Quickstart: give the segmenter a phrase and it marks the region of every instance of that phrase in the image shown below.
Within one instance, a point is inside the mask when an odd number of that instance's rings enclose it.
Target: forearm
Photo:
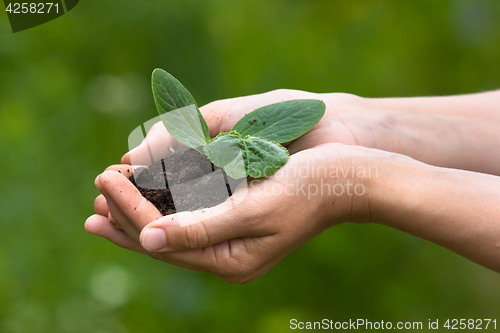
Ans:
[[[440,245],[477,263],[494,270],[500,272],[500,177],[464,171],[434,167],[423,164],[404,157],[399,157],[385,162],[380,166],[380,179],[374,180],[370,193],[371,221],[392,227]]]
[[[458,116],[470,118],[477,118],[489,120],[500,120],[500,89],[493,91],[479,93],[463,95],[424,97],[383,98],[375,98],[369,99],[374,106],[385,109],[398,111],[403,110],[429,114],[439,115]]]
[[[432,165],[455,168],[500,175],[500,118],[500,90],[491,92],[467,95],[439,97],[433,97],[362,99],[363,109],[367,110],[358,121],[363,124],[364,118],[370,118],[368,125],[364,130],[367,134],[361,134],[359,140],[365,146],[403,154]]]

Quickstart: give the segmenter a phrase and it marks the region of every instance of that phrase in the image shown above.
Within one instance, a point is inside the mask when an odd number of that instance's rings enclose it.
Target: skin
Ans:
[[[263,275],[281,259],[325,230],[342,223],[378,223],[401,230],[443,246],[481,265],[500,272],[500,179],[500,156],[500,135],[498,130],[500,122],[500,91],[460,96],[420,98],[369,99],[347,94],[316,94],[291,90],[279,90],[263,94],[213,102],[201,108],[212,137],[223,131],[228,131],[244,114],[264,105],[292,99],[309,98],[322,99],[327,105],[326,115],[309,133],[286,145],[291,154],[289,162],[271,177],[250,183],[246,195],[237,191],[233,196],[245,198],[234,208],[230,201],[203,211],[179,213],[163,217],[136,189],[127,179],[132,171],[131,165],[150,164],[152,155],[157,159],[167,156],[175,143],[160,123],[152,127],[142,145],[122,157],[122,165],[113,165],[97,177],[95,183],[102,194],[96,198],[94,205],[96,214],[87,219],[85,227],[88,232],[106,238],[117,245],[187,269],[215,274],[232,283],[245,283]],[[341,174],[321,173],[317,170],[350,170]],[[358,174],[359,170],[373,170],[372,174]],[[300,176],[294,175],[295,170],[307,170]],[[314,189],[333,189],[315,194]]]

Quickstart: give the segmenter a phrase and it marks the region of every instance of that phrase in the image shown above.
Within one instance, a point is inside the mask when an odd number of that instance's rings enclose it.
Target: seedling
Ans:
[[[152,86],[156,107],[167,130],[175,139],[205,155],[217,166],[222,168],[231,177],[236,179],[248,176],[255,178],[270,176],[286,163],[289,157],[288,150],[280,144],[289,142],[303,135],[316,125],[323,116],[326,106],[322,101],[310,99],[292,100],[265,106],[255,110],[241,118],[229,132],[223,132],[211,140],[209,133],[209,129],[194,99],[188,90],[174,77],[162,69],[154,69],[152,76]]]

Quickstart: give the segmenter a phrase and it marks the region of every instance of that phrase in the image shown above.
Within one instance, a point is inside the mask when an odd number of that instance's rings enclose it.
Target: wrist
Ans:
[[[327,158],[324,169],[329,173],[324,172],[322,177],[315,180],[313,186],[321,189],[322,196],[318,206],[320,210],[327,213],[327,228],[346,222],[361,224],[373,222],[373,212],[372,193],[380,188],[382,183],[387,181],[391,171],[395,169],[396,160],[403,159],[410,159],[406,157],[380,150],[370,149],[364,147],[339,144],[327,144],[318,147],[320,153]]]
[[[499,118],[490,115],[484,118],[477,115],[472,111],[477,110],[477,114],[490,114],[494,112],[477,101],[466,96],[450,96],[446,97],[390,98],[379,99],[375,98],[364,100],[370,108],[379,110],[381,114],[378,125],[373,132],[373,137],[378,137],[368,147],[381,149],[409,156],[422,162],[436,166],[468,170],[499,175],[498,163],[492,162],[490,151],[496,151],[500,141],[498,133]]]
[[[424,133],[432,122],[428,121],[423,113],[402,107],[396,109],[390,99],[367,98],[343,93],[330,93],[321,95],[327,106],[326,113],[323,121],[332,129],[343,134],[331,136],[332,142],[339,142],[404,154],[415,157],[418,149],[419,139],[430,133]],[[398,106],[402,105],[401,101]]]
[[[452,115],[426,112],[424,106],[419,106],[418,102],[426,98],[417,99],[409,98],[398,98],[396,99],[364,99],[368,106],[378,112],[379,116],[373,140],[370,147],[384,150],[408,156],[419,161],[436,166],[451,167],[462,167],[464,159],[463,152],[466,147],[464,140],[464,124],[467,128],[468,121],[462,117],[457,117]]]
[[[396,227],[397,223],[405,220],[405,213],[412,210],[413,206],[424,205],[420,203],[426,198],[421,196],[422,192],[422,183],[425,179],[427,186],[435,178],[440,178],[435,176],[437,168],[420,162],[406,156],[375,149],[339,145],[336,149],[341,151],[337,159],[338,163],[335,168],[339,171],[337,177],[332,178],[334,189],[337,189],[328,200],[332,201],[336,199],[332,214],[332,226],[344,222],[350,222],[359,224],[374,223]],[[395,215],[394,212],[401,212],[401,215]],[[345,189],[340,197],[341,189]]]
[[[428,206],[429,194],[433,186],[437,186],[440,178],[438,170],[444,170],[417,161],[406,156],[393,154],[392,158],[381,161],[379,165],[379,178],[371,182],[369,202],[371,207],[369,218],[370,222],[392,227],[401,230],[407,231],[409,221],[411,221],[410,216]]]

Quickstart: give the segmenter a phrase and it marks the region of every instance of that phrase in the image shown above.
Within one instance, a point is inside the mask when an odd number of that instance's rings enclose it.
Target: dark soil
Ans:
[[[181,211],[191,211],[214,206],[223,202],[231,195],[231,188],[226,174],[219,168],[214,166],[207,157],[192,149],[188,149],[179,152],[165,159],[146,167],[134,169],[134,173],[129,179],[138,189],[142,195],[152,203],[164,216]],[[230,182],[235,180],[228,178]]]

